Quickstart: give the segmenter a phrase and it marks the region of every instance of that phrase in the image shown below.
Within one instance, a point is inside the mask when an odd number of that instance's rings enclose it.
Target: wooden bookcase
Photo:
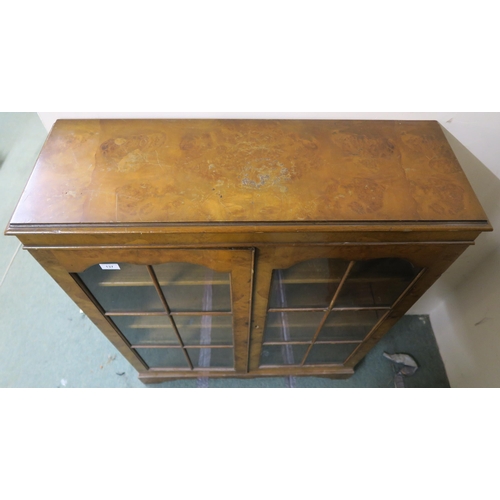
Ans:
[[[183,377],[247,377],[289,375],[317,375],[348,378],[366,353],[481,233],[492,228],[437,122],[264,120],[60,120],[54,125],[5,234],[17,236],[27,249],[138,371],[145,384]]]

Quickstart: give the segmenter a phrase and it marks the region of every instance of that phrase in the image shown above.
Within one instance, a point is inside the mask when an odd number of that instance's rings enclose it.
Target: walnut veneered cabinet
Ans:
[[[60,120],[53,126],[6,232],[19,240],[138,371],[140,379],[147,383],[182,377],[245,377],[290,375],[317,375],[347,378],[368,351],[476,238],[491,227],[437,121],[189,120]]]

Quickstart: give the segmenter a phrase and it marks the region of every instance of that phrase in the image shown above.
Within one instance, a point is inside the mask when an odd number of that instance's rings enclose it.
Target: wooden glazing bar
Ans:
[[[70,275],[88,297],[99,312],[107,321],[110,326],[114,329],[126,345],[130,347],[130,343],[110,318],[108,318],[104,310],[100,304],[92,294],[78,274],[74,273],[70,273]],[[148,365],[136,351],[133,351],[134,354],[141,363],[146,369],[150,369]]]
[[[319,326],[312,339],[311,344],[304,355],[304,356],[299,366],[303,366],[314,344],[320,333],[320,332],[327,320],[328,316],[334,305],[352,268],[355,264],[355,261],[350,261],[350,262],[346,270],[338,287],[335,292],[330,304],[321,321]]]
[[[152,267],[153,266],[147,265],[147,269],[153,282],[153,284],[165,309],[168,315],[170,315],[170,308],[166,300],[155,273]]]
[[[275,312],[325,312],[329,309],[327,308],[324,307],[320,308],[271,308],[267,311],[272,313]]]
[[[324,312],[328,311],[328,308],[323,307],[321,308],[271,308],[267,311],[273,313],[284,312]],[[368,306],[364,307],[360,306],[361,307],[333,307],[330,311],[359,311],[382,310],[389,310],[392,308],[387,306]]]
[[[392,310],[402,299],[406,294],[414,285],[427,270],[426,268],[423,268],[411,282],[398,298],[396,300],[393,304],[390,309]]]
[[[104,315],[107,316],[167,316],[170,315],[166,312],[143,312],[121,311],[111,311],[109,312],[105,312]]]
[[[233,344],[229,344],[227,345],[186,345],[185,347],[189,349],[191,348],[196,349],[220,349],[218,348],[232,349],[234,348]]]
[[[154,325],[144,324],[146,325],[130,325],[129,328],[132,329],[164,329],[165,325],[164,324]],[[194,324],[190,325],[183,325],[183,330],[198,330],[201,326]],[[224,328],[228,329],[231,327],[228,325],[217,325],[217,327],[222,329]],[[167,316],[166,314],[165,317]]]
[[[170,314],[170,309],[166,300],[164,296],[155,273],[152,266],[148,265],[147,268],[154,285],[160,297],[160,299],[167,313],[171,323],[172,327],[182,349],[191,370],[193,369],[193,365],[188,353],[184,346],[183,342],[178,330],[175,322]]]
[[[232,270],[229,275],[229,296],[231,297],[230,304],[230,312],[232,315],[234,306],[233,301],[233,282],[232,278],[233,274]],[[250,251],[252,252],[251,263],[251,269],[252,277],[253,279],[254,260],[255,254],[255,250],[253,249]]]
[[[215,280],[200,281],[188,280],[169,282],[165,281],[159,281],[160,286],[193,286],[216,285],[229,285],[229,281]],[[99,287],[100,286],[107,287],[125,287],[132,286],[136,287],[145,286],[152,286],[151,282],[137,281],[122,281],[120,282],[108,282],[100,283]]]
[[[316,278],[306,278],[302,279],[294,278],[290,278],[286,279],[282,279],[282,284],[311,284],[334,283],[339,283],[341,280],[341,278],[332,278],[328,279]],[[352,283],[370,283],[374,282],[397,281],[401,281],[402,278],[394,276],[373,276],[375,277],[368,278],[364,277],[352,278]]]
[[[385,311],[391,309],[391,307],[381,306],[367,306],[365,307],[333,307],[331,311],[374,311],[381,310]]]
[[[250,326],[252,322],[253,311],[254,305],[253,298],[255,275],[255,248],[252,249],[251,268],[250,291],[249,297],[248,316],[247,343],[246,346],[247,350],[246,357],[246,363],[245,372],[248,373],[250,369],[250,356],[251,334],[251,330]],[[233,332],[233,343],[234,341],[234,330]],[[231,299],[231,308],[233,308],[232,303]],[[232,296],[232,287],[231,289],[231,298]]]
[[[353,321],[350,322],[344,321],[335,323],[334,327],[356,326],[360,326],[365,325],[363,326],[373,325],[372,321],[369,322]],[[294,329],[299,328],[305,328],[311,326],[310,324],[304,322],[300,323],[295,321],[287,323],[289,327]],[[281,329],[281,325],[277,324],[268,324],[266,327],[266,331],[271,331],[271,330],[275,331]]]
[[[170,313],[158,311],[157,312],[149,311],[110,311],[103,313],[107,316],[169,316],[167,315],[176,316],[232,316],[232,312],[226,312],[204,311],[180,312],[170,312]]]
[[[355,354],[361,347],[363,343],[367,341],[370,337],[379,327],[386,319],[390,314],[392,310],[421,277],[427,269],[423,268],[411,282],[398,298],[396,300],[390,309],[385,313],[368,333],[360,344],[348,357],[344,362],[344,364],[348,362],[350,358],[352,358]]]
[[[191,312],[183,311],[181,312],[170,312],[170,315],[175,316],[232,316],[232,312],[230,311],[225,312],[209,311],[193,311]]]
[[[330,283],[335,283],[340,281],[340,278],[283,278],[281,281],[282,284],[309,284]]]
[[[286,341],[282,342],[276,341],[277,342],[270,341],[272,342],[263,342],[262,346],[270,346],[274,345],[278,346],[283,345],[308,345],[313,343],[310,341]],[[345,340],[340,340],[338,341],[317,341],[313,344],[359,344],[363,341]]]
[[[275,345],[279,346],[284,345],[308,345],[312,342],[308,341],[270,341],[268,342],[263,342],[262,345],[265,346],[271,346]]]
[[[363,341],[347,340],[341,340],[337,341],[317,341],[313,343],[315,344],[361,344],[362,342]]]
[[[217,349],[222,348],[229,349],[233,349],[233,345],[191,345],[177,346],[179,345],[163,345],[165,344],[157,345],[153,345],[132,345],[131,347],[134,349],[179,349],[183,348],[190,349]]]

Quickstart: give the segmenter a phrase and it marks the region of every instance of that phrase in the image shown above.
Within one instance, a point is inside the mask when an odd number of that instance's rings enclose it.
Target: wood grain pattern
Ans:
[[[56,122],[36,164],[33,174],[11,221],[12,225],[53,224],[83,225],[88,224],[178,223],[346,221],[486,221],[486,217],[437,122],[264,120],[63,120]]]
[[[219,272],[231,272],[231,286],[235,365],[234,372],[239,373],[245,373],[248,368],[249,317],[253,269],[253,263],[254,253],[253,249],[241,250],[171,250],[167,249],[161,250],[138,251],[128,250],[76,250],[71,251],[59,250],[45,251],[47,250],[31,251],[33,255],[48,255],[52,256],[51,271],[57,268],[57,274],[52,274],[54,278],[73,297],[77,296],[79,300],[78,304],[88,314],[90,318],[116,346],[125,349],[122,339],[115,339],[116,332],[108,327],[103,327],[102,315],[91,301],[78,286],[78,294],[72,284],[73,280],[67,272],[78,273],[101,262],[126,262],[132,264],[153,265],[168,262],[180,262],[201,265]]]
[[[39,227],[28,230],[10,227],[5,233],[16,236],[27,247],[92,248],[117,248],[144,249],[157,247],[166,248],[197,248],[222,247],[226,246],[247,248],[281,244],[286,245],[314,245],[335,244],[340,245],[362,243],[370,245],[378,245],[393,242],[423,242],[466,241],[471,245],[482,231],[492,231],[490,224],[462,226],[459,230],[455,224],[443,223],[431,229],[408,224],[394,224],[384,227],[378,224],[376,228],[366,225],[355,230],[349,225],[328,227],[321,230],[314,226],[301,226],[292,231],[277,224],[265,231],[259,230],[240,232],[232,225],[216,232],[207,227],[199,227],[196,233],[192,228],[188,232],[178,231],[172,232],[172,228],[139,228],[129,226],[118,231],[116,227],[88,229],[84,232],[75,227],[74,232],[68,232],[63,229]]]
[[[342,259],[346,261],[388,258],[396,256],[408,260],[417,266],[425,268],[426,272],[408,295],[396,308],[398,320],[435,281],[451,263],[450,258],[456,259],[465,249],[468,245],[461,244],[427,245],[423,244],[407,245],[400,245],[396,244],[380,246],[353,245],[348,247],[306,247],[284,246],[266,247],[259,250],[257,262],[255,282],[253,296],[254,312],[251,326],[250,371],[260,371],[259,366],[270,293],[272,273],[274,269],[287,269],[299,263],[312,259]],[[384,323],[374,334],[373,338],[368,339],[367,344],[371,347],[387,332],[395,321],[388,326]],[[349,367],[353,367],[370,350],[363,345],[352,359],[354,364],[350,360]],[[413,294],[414,289],[420,290],[420,294]],[[278,368],[280,372],[288,367]],[[357,353],[363,353],[360,358]],[[391,314],[389,318],[395,317]]]
[[[145,384],[189,377],[325,376],[343,378],[352,375],[357,364],[375,344],[482,232],[493,230],[437,122],[250,120],[73,120],[56,122],[5,234],[17,236],[21,242],[137,370]],[[213,312],[212,316],[233,315],[235,369],[148,369],[112,320],[113,316],[132,315],[131,311],[106,312],[86,291],[77,274],[100,262],[123,262],[147,266],[170,262],[195,264],[230,274],[232,312]],[[259,367],[273,270],[286,269],[303,261],[320,258],[342,259],[347,262],[387,258],[404,258],[424,270],[392,307],[377,307],[383,317],[342,364]],[[172,317],[203,315],[203,311],[178,311]],[[167,312],[139,311],[133,315],[153,316]]]
[[[274,368],[264,368],[256,372],[252,372],[244,374],[237,374],[237,378],[247,378],[286,376],[307,376],[322,377],[336,379],[345,379],[351,377],[354,373],[354,369],[340,366],[330,367],[288,367],[284,366],[278,371]],[[212,378],[234,378],[236,375],[230,372],[216,371],[214,370],[205,372],[199,371],[187,372],[189,371],[172,371],[166,372],[157,372],[151,371],[140,373],[139,378],[144,384],[154,384],[174,380],[188,378],[196,378],[205,376]]]

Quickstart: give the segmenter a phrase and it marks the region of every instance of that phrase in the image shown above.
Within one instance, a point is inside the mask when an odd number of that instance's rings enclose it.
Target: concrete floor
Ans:
[[[0,387],[147,387],[138,381],[136,372],[113,346],[29,254],[23,249],[15,237],[6,237],[2,234],[0,238]],[[347,380],[333,380],[313,377],[293,378],[283,377],[242,380],[235,379],[175,381],[149,387],[363,387],[394,387],[394,371],[392,363],[383,357],[383,352],[393,353],[400,352],[411,354],[420,366],[414,377],[405,379],[406,387],[450,387],[429,320],[427,316],[405,316],[368,355],[359,365],[354,376]],[[0,224],[5,228],[25,185],[47,134],[36,113],[0,113]]]

